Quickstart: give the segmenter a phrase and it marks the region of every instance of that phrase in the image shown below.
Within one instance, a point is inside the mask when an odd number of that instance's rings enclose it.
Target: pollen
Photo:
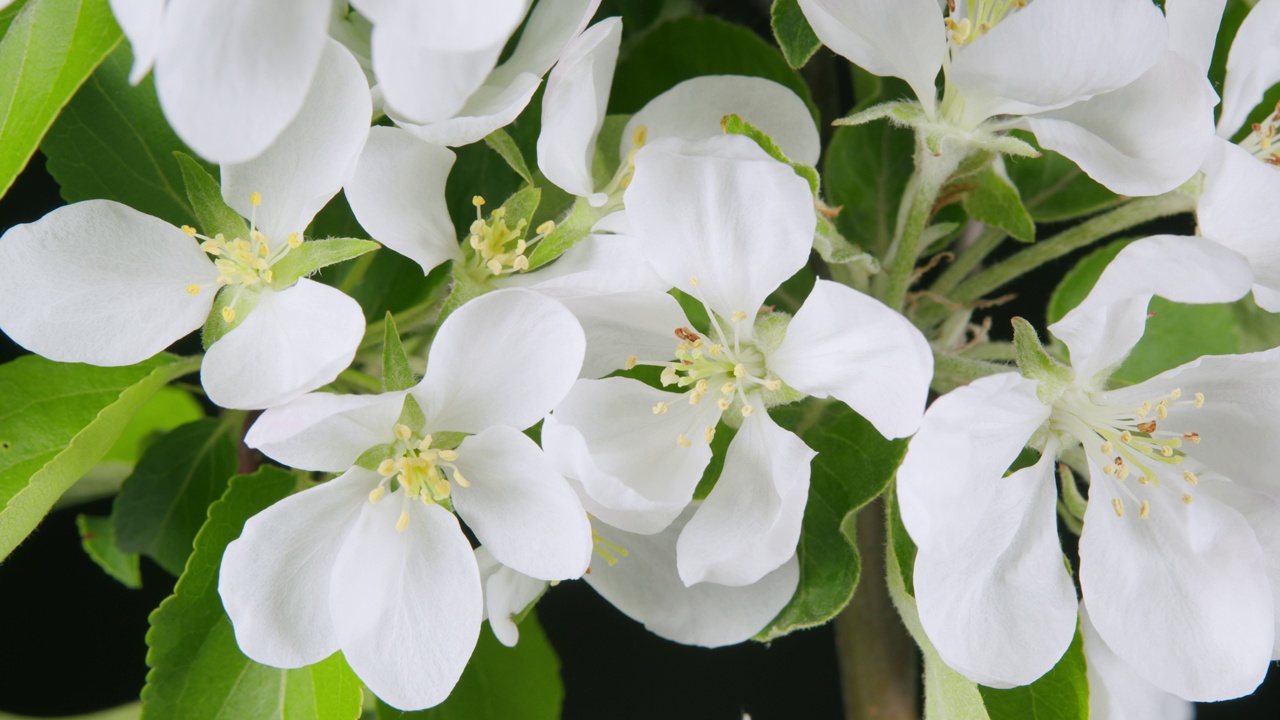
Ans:
[[[702,283],[699,277],[695,275],[689,278],[689,284],[694,287],[697,287]]]
[[[1198,409],[1203,406],[1205,401],[1205,395],[1201,392],[1196,392],[1194,396],[1194,407]]]
[[[677,436],[676,441],[677,445],[682,448],[687,448],[691,447],[691,441],[687,437],[682,434]]]
[[[1100,449],[1103,454],[1111,454],[1114,450],[1113,444],[1109,440],[1102,445]]]
[[[378,465],[377,472],[384,477],[389,477],[397,473],[398,469],[397,463],[391,459],[385,459]]]
[[[1145,500],[1141,502],[1139,514],[1140,519],[1147,519],[1149,515],[1149,503]]]
[[[704,440],[708,445],[713,441],[715,434],[715,427],[711,426],[707,426],[704,431]]]
[[[190,237],[195,237],[197,233],[196,229],[193,227],[188,225],[184,225],[180,228],[184,233]]]
[[[369,493],[368,497],[370,504],[375,504],[385,495],[386,489],[384,485],[380,485]]]
[[[477,208],[483,207],[486,203],[485,199],[481,196],[477,195],[472,197],[472,204]]]
[[[536,227],[537,234],[542,235],[548,235],[554,231],[557,225],[553,221],[549,220]]]
[[[1198,485],[1198,479],[1196,475],[1190,471],[1184,471],[1183,476],[1184,481],[1193,486]]]
[[[1112,501],[1113,508],[1118,518],[1123,518],[1125,510],[1123,502],[1120,498],[1113,498]]]
[[[250,194],[250,205],[254,207],[260,206],[262,201],[262,197],[260,192],[255,191]]]
[[[755,409],[753,405],[748,404],[743,406],[741,413],[743,417],[750,417],[755,413]]]
[[[747,372],[744,364],[739,363],[734,366],[733,371],[734,377],[738,378],[742,378],[746,376]]]
[[[731,404],[729,399],[722,397],[717,402],[717,407],[722,411],[727,410]]]
[[[405,509],[400,515],[395,526],[396,532],[403,532],[408,526],[410,521],[410,517],[408,512]]]
[[[734,323],[741,322],[747,319],[747,313],[741,310],[733,311],[732,318]]]
[[[1201,440],[1201,435],[1197,432],[1193,432],[1189,431],[1183,433],[1183,437],[1186,441],[1198,444]]]
[[[1181,398],[1182,392],[1180,388],[1176,388],[1170,392],[1170,398],[1175,401]]]
[[[1172,457],[1174,453],[1173,447],[1167,445],[1160,448],[1160,454],[1165,457]]]
[[[1139,431],[1143,433],[1150,434],[1155,433],[1157,429],[1157,425],[1156,421],[1147,421],[1149,422],[1138,423],[1136,426]]]
[[[236,312],[233,307],[228,306],[221,309],[221,314],[225,322],[233,322],[236,316]]]
[[[1188,505],[1192,504],[1194,497],[1188,493],[1184,493],[1182,496],[1182,501]]]
[[[726,382],[721,386],[720,391],[723,395],[730,396],[734,393],[736,385],[732,382]]]
[[[641,147],[647,143],[647,126],[641,124],[636,127],[632,135],[632,144],[637,147]]]
[[[198,284],[192,284],[186,287],[186,291],[189,295],[194,296],[198,295],[201,289]]]
[[[295,232],[288,235],[287,242],[290,248],[298,248],[302,243],[299,233]]]
[[[1149,476],[1144,474],[1140,476],[1138,482],[1142,485],[1146,485],[1150,484],[1151,480]]]
[[[770,391],[776,391],[780,390],[782,386],[782,382],[777,379],[771,379],[764,383],[765,388]]]
[[[669,405],[665,402],[657,402],[652,408],[652,412],[656,415],[660,415],[665,414],[669,409]]]

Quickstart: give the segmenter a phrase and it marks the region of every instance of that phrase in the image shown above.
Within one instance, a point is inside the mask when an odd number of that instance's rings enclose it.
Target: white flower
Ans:
[[[521,289],[491,293],[467,303],[442,323],[429,353],[426,377],[412,390],[373,396],[308,395],[264,414],[251,429],[245,441],[275,459],[298,468],[343,473],[339,478],[292,496],[252,518],[224,556],[218,587],[242,650],[256,661],[279,667],[298,667],[316,662],[340,649],[360,678],[382,699],[399,708],[418,709],[440,703],[456,683],[475,644],[482,615],[481,577],[476,556],[458,523],[459,516],[498,562],[541,581],[579,577],[587,567],[591,550],[590,526],[572,490],[522,429],[538,421],[567,390],[577,374],[583,351],[583,334],[571,315],[556,303]],[[495,633],[505,634],[501,621],[494,623]]]
[[[1280,460],[1280,349],[1251,355],[1204,357],[1128,388],[1103,390],[1107,378],[1141,337],[1151,295],[1192,303],[1227,302],[1247,292],[1253,277],[1244,259],[1200,238],[1161,237],[1127,247],[1110,265],[1089,298],[1049,329],[1070,348],[1072,368],[1032,359],[1023,363],[1023,372],[988,376],[940,398],[930,407],[897,475],[903,519],[918,548],[914,585],[923,627],[945,661],[972,680],[997,687],[1029,683],[1053,667],[1071,641],[1078,617],[1076,595],[1057,536],[1055,459],[1064,453],[1087,462],[1090,485],[1080,541],[1080,586],[1094,626],[1106,645],[1150,685],[1188,700],[1218,700],[1250,693],[1265,675],[1274,647],[1276,575],[1267,558],[1277,556],[1276,512],[1280,490],[1272,470]],[[1026,444],[1042,451],[1038,463],[1001,477]]]
[[[927,116],[954,126],[961,133],[987,126],[996,130],[1022,126],[1032,131],[1042,147],[1063,153],[1105,186],[1127,195],[1153,195],[1175,188],[1194,174],[1212,139],[1212,108],[1217,99],[1199,67],[1168,48],[1169,30],[1159,10],[1148,0],[979,0],[955,3],[957,9],[945,20],[937,0],[800,0],[800,5],[818,37],[832,49],[874,74],[901,77],[913,88]],[[945,75],[945,89],[940,104],[933,85],[940,69]],[[999,116],[1022,116],[1023,120],[986,122]]]
[[[1088,617],[1085,606],[1080,604],[1080,628],[1083,641],[1089,692],[1089,720],[1194,720],[1195,709],[1192,703],[1157,688],[1144,679],[1110,649],[1098,634]]]
[[[588,345],[587,377],[638,364],[662,366],[662,383],[690,391],[674,394],[623,378],[580,381],[544,426],[543,442],[567,475],[582,483],[587,511],[624,531],[651,535],[670,524],[688,504],[711,455],[710,442],[722,417],[742,426],[729,447],[720,480],[679,536],[678,573],[686,586],[706,581],[735,586],[752,584],[793,556],[808,490],[808,467],[814,451],[767,416],[766,407],[810,394],[846,401],[887,435],[898,438],[916,430],[932,370],[932,356],[923,338],[905,319],[857,291],[820,279],[796,317],[759,312],[767,295],[807,263],[815,224],[812,194],[806,182],[743,136],[724,136],[693,142],[670,138],[646,144],[637,155],[635,177],[625,194],[631,228],[656,273],[668,283],[698,299],[710,314],[710,329],[699,333],[672,296],[662,293],[636,293],[606,297],[598,321],[629,332],[594,332],[595,319],[579,315],[589,337],[611,340]]]
[[[281,291],[271,288],[273,264],[301,243],[301,233],[349,175],[368,129],[369,94],[358,64],[343,47],[330,40],[302,111],[266,152],[250,162],[222,166],[222,191],[225,202],[253,222],[249,238],[193,240],[194,229],[180,229],[115,202],[99,200],[79,203],[56,210],[35,223],[11,228],[0,241],[0,327],[22,346],[54,360],[112,366],[131,364],[148,358],[204,324],[219,291],[236,298],[222,319],[239,324],[211,346],[202,364],[202,381],[211,400],[224,407],[261,408],[284,402],[333,380],[349,364],[364,331],[364,316],[357,303],[333,288],[305,279]]]

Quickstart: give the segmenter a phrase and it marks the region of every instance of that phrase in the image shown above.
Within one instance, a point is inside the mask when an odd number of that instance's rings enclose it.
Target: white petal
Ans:
[[[1164,8],[1169,32],[1169,49],[1177,52],[1195,63],[1201,75],[1207,75],[1211,61],[1226,0],[1166,0]]]
[[[965,117],[972,124],[997,114],[1021,114],[1063,107],[1130,84],[1163,58],[1169,33],[1162,13],[1148,0],[1039,0],[1013,13],[956,55],[948,75],[965,100]]]
[[[402,129],[372,127],[352,177],[345,187],[346,196],[357,219],[371,237],[396,252],[417,262],[425,273],[446,261],[463,259],[445,200],[445,185],[457,156],[446,148],[421,141]]]
[[[573,313],[583,327],[586,338],[586,356],[581,373],[583,378],[599,378],[624,367],[631,356],[655,362],[674,358],[675,346],[679,341],[674,334],[674,330],[690,325],[678,302],[669,294],[658,292],[632,292],[597,296],[581,295],[559,299],[561,303]]]
[[[200,155],[218,163],[243,162],[260,154],[300,112],[325,46],[331,3],[308,0],[169,0],[156,65],[156,87],[165,115],[179,136]]]
[[[341,395],[326,393],[307,394],[283,405],[272,407],[258,417],[245,436],[245,444],[290,467],[314,471],[341,472],[352,466],[361,454],[375,446],[390,442],[393,436],[393,427],[402,411],[405,392],[377,395]]]
[[[1253,491],[1239,484],[1215,481],[1200,484],[1200,491],[1233,508],[1241,514],[1254,532],[1266,562],[1268,579],[1271,589],[1277,627],[1280,627],[1280,584],[1280,499],[1274,494]],[[1272,660],[1280,658],[1280,632],[1278,632],[1272,650]]]
[[[807,105],[789,88],[773,81],[757,77],[725,75],[696,77],[680,83],[650,101],[630,119],[623,133],[618,158],[623,161],[634,148],[633,140],[636,129],[644,125],[649,141],[670,137],[691,140],[698,140],[722,135],[721,120],[725,115],[736,114],[767,133],[791,160],[817,166],[821,147],[818,133]]]
[[[655,271],[671,285],[698,297],[711,309],[727,318],[739,310],[753,316],[768,294],[807,263],[816,221],[811,188],[789,167],[768,156],[753,141],[741,136],[724,136],[698,141],[664,139],[648,143],[636,156],[636,173],[624,196],[633,234],[642,244]],[[699,287],[693,287],[691,278],[699,278]]]
[[[521,74],[512,79],[510,83],[501,85],[483,84],[471,95],[464,106],[453,116],[436,121],[422,124],[413,123],[395,114],[393,109],[390,114],[400,126],[423,141],[443,146],[456,147],[479,141],[492,132],[513,122],[526,107],[541,83],[541,77],[530,74]]]
[[[912,87],[932,117],[936,96],[934,82],[947,50],[947,39],[940,6],[933,0],[898,0],[892,3],[881,0],[800,0],[800,6],[815,33],[824,44],[869,72],[877,75],[901,77]]]
[[[1153,685],[1192,701],[1222,700],[1251,693],[1265,677],[1274,642],[1274,607],[1264,559],[1253,531],[1238,512],[1204,493],[1197,493],[1194,502],[1185,505],[1179,498],[1180,472],[1161,473],[1162,466],[1155,469],[1162,483],[1133,491],[1149,504],[1149,518],[1140,519],[1131,499],[1115,491],[1114,480],[1091,467],[1090,498],[1080,542],[1080,583],[1094,626],[1110,648]],[[1111,503],[1128,500],[1129,512],[1118,518]]]
[[[915,432],[921,422],[933,367],[932,352],[921,333],[908,320],[867,295],[833,282],[818,279],[812,291],[787,328],[783,343],[767,359],[767,367],[792,388],[816,397],[836,397],[868,419],[887,438],[903,437]]]
[[[1051,409],[1036,398],[1037,383],[1012,372],[982,378],[937,399],[926,412],[920,429],[913,437],[896,479],[902,516],[907,529],[920,550],[952,548],[971,533],[979,514],[996,501],[995,495],[1004,474],[1036,430],[1048,417]]]
[[[1192,704],[1154,686],[1137,674],[1133,668],[1111,651],[1092,625],[1082,602],[1080,607],[1081,631],[1086,662],[1089,691],[1090,720],[1193,720],[1196,710]]]
[[[14,226],[0,238],[0,328],[21,346],[53,360],[111,366],[134,364],[150,357],[204,324],[215,295],[217,271],[195,241],[170,224],[112,201],[92,200],[58,208],[34,223]],[[193,284],[203,287],[197,295],[190,295],[187,288]]]
[[[376,474],[356,468],[336,479],[281,500],[248,520],[239,538],[229,544],[223,556],[218,579],[218,592],[234,627],[239,648],[255,661],[276,667],[296,668],[320,661],[338,649],[338,640],[330,614],[329,591],[338,554],[379,479]]]
[[[1175,52],[1169,52],[1151,70],[1125,87],[1066,107],[1028,118],[1029,125],[1043,148],[1057,151],[1074,161],[1094,179],[1117,193],[1134,196],[1157,195],[1178,187],[1198,171],[1216,138],[1213,131],[1213,109],[1218,99],[1202,70]]]
[[[498,426],[469,437],[458,447],[457,466],[470,486],[455,483],[451,495],[455,508],[482,544],[503,564],[527,575],[545,580],[562,580],[580,577],[588,565],[592,544],[586,514],[570,487],[532,440],[515,429]]]
[[[477,433],[496,424],[523,429],[534,424],[567,394],[581,368],[585,342],[581,326],[562,305],[525,289],[496,290],[466,303],[441,324],[429,353],[425,377],[413,392],[424,408],[431,430]]]
[[[679,576],[686,585],[708,582],[739,587],[755,583],[794,556],[808,495],[811,459],[817,454],[795,434],[778,426],[766,413],[761,412],[745,420],[728,448],[722,472],[715,486],[681,534],[677,546]]]
[[[519,638],[519,629],[513,618],[519,615],[544,592],[548,585],[546,581],[529,577],[500,564],[484,546],[475,548],[476,559],[480,568],[485,600],[485,615],[496,638],[506,647],[515,647]]]
[[[138,84],[152,68],[163,32],[163,22],[166,0],[110,0],[110,7],[119,25],[131,44],[134,61],[129,78],[130,84]],[[0,1],[0,9],[8,5],[11,0]]]
[[[625,234],[593,234],[574,245],[553,263],[538,269],[537,273],[509,275],[500,281],[514,281],[511,286],[524,286],[558,299],[569,297],[645,291],[665,292],[669,287],[652,269],[643,250],[635,239]],[[601,223],[608,222],[611,227],[617,227],[625,212],[617,212],[603,219]]]
[[[666,527],[690,500],[712,455],[704,436],[705,427],[714,427],[719,412],[711,401],[690,405],[686,395],[664,392],[627,378],[578,381],[555,410],[554,418],[562,425],[577,430],[577,434],[553,431],[544,437],[545,447],[563,473],[580,484],[585,493],[584,503],[591,514],[628,531],[648,534]],[[688,447],[681,446],[676,439],[682,434],[690,441]],[[667,410],[655,414],[660,402]]]
[[[1068,648],[1075,634],[1077,607],[1075,588],[1064,561],[1057,532],[1055,464],[1056,447],[1051,444],[1036,465],[1003,477],[987,477],[989,487],[980,491],[987,502],[966,518],[970,531],[949,546],[931,545],[919,551],[914,570],[916,598],[923,627],[945,662],[970,679],[995,688],[1029,684],[1054,667]]]
[[[427,506],[412,500],[402,504],[403,491],[397,491],[372,506],[365,500],[357,520],[337,558],[329,591],[333,623],[343,654],[354,671],[375,695],[394,707],[408,711],[430,707],[444,700],[457,682],[473,650],[479,634],[483,603],[479,574],[474,554],[454,516],[438,506]],[[403,532],[395,530],[403,508],[411,517]]]
[[[332,381],[350,365],[365,330],[364,315],[358,303],[334,288],[302,278],[295,286],[282,291],[264,291],[261,300],[240,325],[212,345],[207,352],[202,365],[201,380],[210,400],[224,408],[259,409],[282,404]]]
[[[1264,93],[1280,80],[1280,3],[1275,0],[1260,0],[1250,12],[1238,30],[1229,53],[1222,100],[1223,104],[1218,126],[1221,136],[1230,137],[1245,123],[1249,114],[1263,99]]]
[[[1276,228],[1269,211],[1276,197],[1280,197],[1280,172],[1274,167],[1260,161],[1238,146],[1221,140],[1218,147],[1220,151],[1215,160],[1207,164],[1205,186],[1197,211],[1201,234],[1244,255],[1254,270],[1255,278],[1253,289],[1255,299],[1260,306],[1272,312],[1280,311],[1280,232]]]
[[[315,215],[342,187],[351,174],[367,137],[371,103],[366,79],[358,63],[348,50],[334,40],[328,40],[305,101],[297,115],[262,154],[249,161],[222,167],[222,195],[227,204],[245,217],[254,217],[258,228],[274,243],[284,241],[291,232],[302,233]],[[261,193],[262,205],[256,209],[249,204],[253,192]]]
[[[1048,329],[1070,348],[1072,365],[1078,377],[1087,383],[1099,373],[1120,363],[1142,336],[1147,318],[1147,306],[1153,294],[1177,302],[1194,304],[1232,302],[1247,293],[1254,279],[1247,260],[1238,253],[1203,238],[1160,235],[1137,241],[1124,248],[1108,265],[1084,301]]]
[[[510,83],[512,78],[523,74],[541,78],[563,54],[571,40],[581,34],[599,7],[601,0],[542,0],[536,4],[529,16],[512,56],[494,71],[489,81],[499,85]]]
[[[572,195],[583,197],[592,196],[595,188],[592,170],[597,138],[604,119],[621,39],[622,26],[620,18],[609,18],[593,26],[569,44],[562,59],[549,76],[542,106],[542,128],[537,143],[538,165],[549,181]],[[592,205],[601,206],[606,198],[602,195],[592,197]]]
[[[612,565],[599,557],[593,559],[591,570],[584,578],[594,589],[620,610],[659,636],[681,643],[706,647],[717,647],[746,641],[763,629],[791,599],[799,580],[799,565],[794,556],[755,583],[739,587],[704,582],[686,588],[676,570],[677,538],[698,507],[695,502],[665,531],[654,535],[631,534],[598,522],[594,526],[600,538],[627,552]]]

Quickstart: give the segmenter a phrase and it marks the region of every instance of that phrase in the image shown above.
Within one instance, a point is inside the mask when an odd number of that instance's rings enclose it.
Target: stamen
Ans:
[[[390,477],[396,474],[399,468],[397,461],[390,459],[384,459],[379,465],[377,471],[382,477]]]
[[[458,455],[457,451],[445,449],[446,450],[440,450],[438,455],[440,460],[451,463],[458,459]]]
[[[471,487],[471,483],[458,471],[456,467],[451,468],[454,481],[462,488],[467,488]]]
[[[370,504],[374,505],[385,495],[386,489],[384,485],[380,485],[370,492],[368,497]]]
[[[1147,519],[1149,514],[1149,504],[1147,500],[1142,500],[1140,507],[1140,511],[1139,515],[1140,519]]]
[[[1203,392],[1196,392],[1194,396],[1194,407],[1198,409],[1204,405],[1205,399]]]
[[[198,284],[191,284],[186,288],[186,292],[191,296],[195,296],[199,294],[201,289]]]
[[[732,318],[734,323],[741,322],[747,319],[747,313],[741,310],[733,311]]]
[[[396,532],[403,532],[408,527],[410,520],[409,512],[403,509],[395,526]]]
[[[683,448],[687,448],[691,447],[691,441],[687,437],[682,434],[677,436],[676,442],[679,447]]]
[[[181,226],[181,230],[190,237],[195,237],[197,233],[196,228],[186,225]]]
[[[413,433],[411,429],[408,426],[398,423],[393,426],[393,433],[398,440],[406,440],[410,439]]]
[[[1125,509],[1122,500],[1119,498],[1113,498],[1112,503],[1114,510],[1118,518],[1123,518]]]
[[[653,414],[658,415],[665,414],[669,409],[669,405],[665,402],[658,402],[653,406],[652,410]]]
[[[255,191],[250,194],[250,204],[252,207],[256,207],[260,206],[262,201],[262,197],[260,193]]]
[[[748,404],[743,406],[741,413],[744,418],[754,415],[755,409],[753,405]]]
[[[1198,485],[1198,479],[1195,474],[1188,470],[1184,470],[1183,477],[1184,481],[1193,486]]]
[[[704,431],[704,439],[705,443],[710,444],[713,440],[716,432],[714,426],[707,426]]]
[[[1188,505],[1192,504],[1194,498],[1188,493],[1184,493],[1182,496],[1182,501]]]
[[[227,306],[222,309],[221,314],[225,322],[233,322],[236,316],[236,312],[233,307]]]
[[[630,370],[635,368],[639,361],[638,357],[634,355],[628,356],[625,366],[625,370]]]

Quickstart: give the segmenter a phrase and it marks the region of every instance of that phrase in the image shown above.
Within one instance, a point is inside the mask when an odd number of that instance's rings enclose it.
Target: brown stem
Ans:
[[[885,535],[883,501],[877,500],[859,512],[857,526],[857,544],[862,564],[858,588],[850,604],[837,616],[834,626],[846,720],[916,720],[920,715],[917,684],[920,676],[919,658],[914,644],[899,620],[885,586]]]

